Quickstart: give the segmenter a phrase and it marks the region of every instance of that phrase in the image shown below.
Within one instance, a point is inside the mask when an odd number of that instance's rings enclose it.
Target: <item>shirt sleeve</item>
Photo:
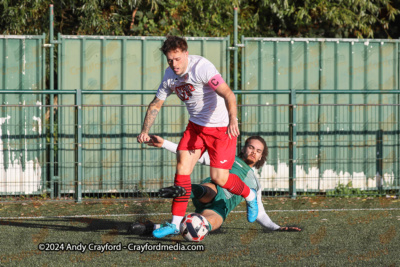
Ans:
[[[196,74],[203,84],[208,84],[211,79],[215,76],[219,74],[220,74],[214,65],[214,64],[205,58],[203,58],[199,63],[199,65],[197,69],[196,70]]]
[[[164,148],[169,151],[173,153],[176,153],[178,145],[177,144],[164,139],[164,144],[163,142],[162,148]]]
[[[170,80],[169,67],[166,71],[162,81],[157,91],[156,96],[158,99],[162,100],[166,100],[167,97],[173,92],[170,86]]]
[[[173,153],[176,153],[178,145],[177,144],[170,141],[164,139],[164,144],[163,142],[162,148],[164,148]],[[203,154],[198,161],[200,164],[209,166],[210,164],[210,158],[208,152],[204,152]]]
[[[281,227],[280,226],[276,224],[270,219],[265,210],[262,201],[261,190],[260,188],[257,192],[258,213],[258,215],[256,221],[261,225],[271,231],[277,230]]]

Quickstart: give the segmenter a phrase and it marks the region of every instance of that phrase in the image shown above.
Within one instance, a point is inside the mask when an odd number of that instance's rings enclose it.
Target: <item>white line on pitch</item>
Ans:
[[[146,214],[106,214],[84,215],[78,215],[62,216],[64,215],[56,216],[42,216],[20,217],[0,217],[0,220],[15,220],[34,219],[38,219],[61,218],[79,218],[102,217],[118,217],[141,216],[152,216],[171,215],[171,213],[150,213]],[[399,211],[400,208],[374,208],[370,209],[316,209],[294,210],[268,210],[267,213],[276,212],[316,212],[349,211]],[[230,213],[244,213],[247,211],[233,211]]]

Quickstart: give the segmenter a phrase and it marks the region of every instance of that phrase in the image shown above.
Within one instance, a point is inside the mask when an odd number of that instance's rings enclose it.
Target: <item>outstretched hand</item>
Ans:
[[[298,232],[302,231],[302,229],[298,227],[292,227],[284,226],[286,227],[281,227],[276,231],[285,232]]]
[[[150,139],[149,140],[145,142],[148,146],[152,146],[154,147],[161,148],[164,142],[164,139],[162,137],[155,135],[149,135]]]

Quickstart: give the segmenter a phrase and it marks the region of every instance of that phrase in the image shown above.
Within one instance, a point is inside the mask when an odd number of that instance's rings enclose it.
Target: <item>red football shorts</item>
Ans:
[[[235,159],[236,148],[237,142],[237,138],[233,136],[231,140],[227,133],[227,127],[209,127],[201,126],[189,121],[189,123],[178,146],[177,150],[193,150],[200,149],[202,154],[207,150],[210,157],[210,166],[213,167],[223,169],[231,169]]]

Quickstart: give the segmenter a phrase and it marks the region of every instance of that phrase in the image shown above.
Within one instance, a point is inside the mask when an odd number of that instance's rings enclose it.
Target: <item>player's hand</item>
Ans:
[[[137,136],[137,141],[140,143],[148,142],[150,139],[149,135],[146,133],[142,133],[144,132],[140,133],[138,137]]]
[[[155,135],[150,135],[150,140],[145,142],[147,145],[159,148],[161,148],[164,142],[164,139],[162,137]]]
[[[285,232],[298,232],[302,231],[302,229],[298,227],[294,226],[292,227],[284,226],[286,227],[281,227],[276,231]]]
[[[227,131],[227,133],[230,139],[232,139],[232,137],[238,137],[240,134],[238,123],[238,121],[235,117],[235,119],[230,120]]]

